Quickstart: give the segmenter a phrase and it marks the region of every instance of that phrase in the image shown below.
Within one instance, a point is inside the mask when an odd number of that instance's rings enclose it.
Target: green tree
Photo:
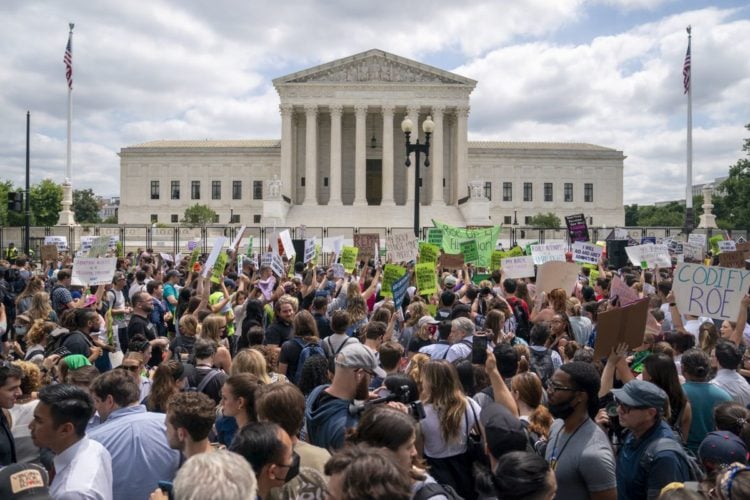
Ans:
[[[557,228],[561,227],[561,219],[554,214],[555,213],[549,212],[545,214],[540,213],[536,214],[531,220],[531,227],[546,229],[544,228]]]
[[[101,219],[98,213],[99,211],[99,204],[93,191],[89,188],[84,190],[74,190],[73,194],[72,211],[74,212],[76,222],[81,224],[92,223],[100,223]]]
[[[32,225],[39,226],[52,226],[56,225],[59,219],[60,206],[63,196],[63,191],[61,186],[49,179],[46,179],[31,187],[30,205],[32,216]]]
[[[9,213],[7,209],[8,199],[8,193],[12,191],[16,191],[16,189],[13,185],[12,181],[0,181],[0,225],[5,226],[14,226],[22,223],[22,218],[18,217],[17,214]]]
[[[748,158],[741,158],[734,165],[730,167],[729,176],[720,186],[722,190],[726,193],[722,201],[725,202],[723,217],[725,221],[737,228],[750,230],[750,138],[744,140],[743,151],[748,154]],[[746,124],[745,128],[750,132],[750,124]]]
[[[206,205],[196,204],[185,210],[184,216],[182,222],[184,223],[196,225],[201,225],[213,223],[217,217],[217,213]]]
[[[625,205],[625,226],[638,226],[638,215],[639,207],[636,203],[632,205]]]
[[[118,222],[117,216],[110,216],[108,217],[102,221],[105,224],[117,224]]]

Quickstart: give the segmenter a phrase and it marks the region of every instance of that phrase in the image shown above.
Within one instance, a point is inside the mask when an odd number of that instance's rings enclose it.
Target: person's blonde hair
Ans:
[[[548,296],[548,300],[551,308],[557,313],[564,315],[566,315],[566,307],[568,298],[567,293],[564,289],[560,288],[556,288],[551,290]]]
[[[226,324],[226,320],[224,316],[216,314],[211,314],[202,321],[201,336],[203,338],[211,339],[217,343],[221,341],[221,330]]]
[[[20,361],[14,361],[13,364],[21,369],[22,373],[21,382],[21,390],[24,395],[29,395],[39,390],[42,384],[42,376],[40,368],[34,362]]]
[[[241,373],[249,373],[257,376],[261,383],[266,384],[271,383],[271,379],[268,374],[268,366],[264,355],[256,349],[243,349],[234,357],[231,369],[231,375],[235,375]]]
[[[37,320],[48,320],[52,311],[51,303],[49,294],[44,291],[38,291],[31,296],[31,304],[29,308],[26,312],[26,314],[32,321]]]
[[[411,314],[409,319],[405,322],[405,326],[415,326],[418,322],[420,318],[428,314],[427,306],[422,302],[416,302],[412,301],[408,307]]]
[[[198,322],[196,318],[191,314],[183,314],[180,318],[178,323],[180,335],[183,335],[189,337],[195,337],[198,333]]]
[[[430,356],[424,353],[416,353],[411,359],[408,366],[406,374],[414,381],[420,394],[422,393],[422,383],[421,379],[423,366],[431,360]]]
[[[56,323],[42,319],[38,319],[33,322],[26,336],[27,345],[30,346],[37,344],[41,344],[50,333],[57,327]]]
[[[350,315],[352,323],[355,323],[367,317],[368,310],[366,301],[364,299],[359,289],[359,284],[356,282],[351,282],[347,287],[347,302],[346,309]]]
[[[426,404],[431,404],[437,413],[440,423],[441,436],[446,443],[453,442],[459,439],[467,404],[458,375],[457,371],[454,365],[444,360],[431,360],[422,368],[422,401]]]

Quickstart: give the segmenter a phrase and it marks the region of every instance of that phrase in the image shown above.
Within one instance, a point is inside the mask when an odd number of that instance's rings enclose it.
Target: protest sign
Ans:
[[[630,261],[635,265],[641,267],[644,261],[648,268],[663,267],[671,267],[671,258],[668,249],[663,245],[654,245],[648,244],[644,245],[629,246],[625,248],[627,254]]]
[[[522,256],[518,257],[510,257],[502,259],[501,262],[503,273],[506,278],[516,279],[521,278],[531,277],[535,276],[533,257],[529,256]]]
[[[195,245],[191,253],[188,269],[189,271],[193,270],[197,262],[201,252],[200,247],[201,246]]]
[[[254,237],[250,235],[247,240],[247,245],[245,254],[247,257],[251,257],[253,255]]]
[[[531,254],[533,258],[534,264],[539,265],[552,261],[560,261],[565,262],[565,245],[562,243],[551,243],[547,244],[543,244],[531,245]]]
[[[732,240],[723,240],[718,242],[719,251],[722,253],[725,252],[729,252],[736,251],[736,243]]]
[[[637,301],[640,299],[637,292],[631,288],[618,276],[614,276],[611,282],[610,289],[610,299],[613,300],[618,297],[617,305],[621,306],[625,306]]]
[[[332,265],[333,275],[334,279],[342,279],[346,276],[346,271],[343,265],[339,263],[335,263]]]
[[[502,265],[502,260],[505,256],[503,251],[497,250],[493,250],[491,257],[491,263],[490,268],[492,271],[501,269]]]
[[[100,237],[96,237],[91,240],[90,245],[88,256],[92,258],[100,257],[106,255],[109,249],[110,240],[108,236],[102,236]]]
[[[468,240],[460,243],[460,251],[464,256],[464,261],[467,263],[476,263],[479,258],[479,253],[477,244],[476,240]]]
[[[387,236],[386,242],[388,259],[394,263],[403,262],[407,262],[415,260],[417,256],[417,241],[413,233],[406,232],[402,233],[393,233]]]
[[[406,268],[393,264],[386,264],[383,269],[383,279],[381,287],[381,295],[388,297],[392,297],[391,288],[397,280],[406,274]]]
[[[87,286],[102,285],[111,283],[115,272],[117,258],[113,257],[109,258],[75,258],[73,264],[72,276],[78,279]]]
[[[673,280],[673,290],[675,297],[675,301],[681,313],[731,321],[735,321],[738,315],[741,299],[748,291],[750,284],[750,272],[743,269],[731,269],[720,267],[710,267],[702,265],[689,263],[681,263],[676,268]]]
[[[573,243],[572,249],[574,263],[575,262],[594,264],[598,264],[602,254],[603,248],[597,245],[592,244],[579,241]]]
[[[738,251],[729,251],[727,252],[722,252],[719,256],[719,263],[721,267],[730,268],[745,269],[745,253]]]
[[[641,238],[641,244],[657,244],[657,238],[653,236],[647,236]]]
[[[719,242],[724,240],[724,239],[723,235],[719,234],[719,235],[712,236],[712,237],[708,239],[709,246],[709,250],[715,255],[719,253],[719,245],[718,247]]]
[[[175,261],[173,257],[169,254],[165,253],[159,253],[159,254],[161,258],[163,260],[161,261],[174,263]]]
[[[347,246],[342,246],[341,259],[340,261],[346,272],[352,273],[357,266],[357,258],[359,250],[357,247]]]
[[[608,356],[619,343],[626,343],[632,350],[642,344],[646,328],[649,300],[643,299],[624,307],[612,308],[598,315],[598,333],[594,349],[594,356],[597,360]]]
[[[420,242],[419,245],[419,262],[432,262],[436,263],[439,257],[440,251],[439,247],[430,243]]]
[[[555,261],[550,261],[539,266],[536,283],[537,294],[542,291],[547,293],[556,288],[561,288],[570,293],[578,280],[579,270],[579,266],[574,263]]]
[[[461,269],[464,265],[464,257],[462,253],[456,254],[452,254],[442,253],[439,259],[439,263],[444,270],[449,269]]]
[[[704,255],[704,247],[699,245],[688,243],[682,243],[683,262],[691,262],[702,263]]]
[[[293,242],[289,231],[290,230],[286,229],[277,234],[283,248],[283,252],[290,260],[295,253]]]
[[[495,248],[500,231],[500,226],[495,226],[488,228],[467,229],[450,226],[433,220],[434,225],[443,231],[442,249],[447,253],[452,254],[457,254],[461,252],[460,245],[462,241],[471,240],[475,240],[477,245],[478,254],[478,258],[475,264],[479,267],[490,268],[491,253]]]
[[[228,256],[225,251],[221,251],[217,257],[212,269],[210,281],[215,284],[219,284],[223,281],[223,276],[228,260]]]
[[[231,246],[229,247],[233,249],[237,248],[240,242],[244,235],[246,229],[246,225],[243,225],[237,233],[234,240],[233,239]]]
[[[192,252],[196,247],[198,243],[198,240],[191,240],[187,242],[187,249]]]
[[[68,244],[66,236],[44,236],[44,245],[55,245],[59,252],[63,252],[68,251]]]
[[[600,274],[599,270],[591,269],[589,273],[589,286],[593,287],[596,283],[600,276]]]
[[[443,232],[442,230],[435,228],[428,228],[427,239],[428,243],[438,246],[440,248],[442,248]]]
[[[303,261],[306,265],[313,260],[316,254],[316,239],[317,238],[313,237],[305,240],[304,249],[304,256]]]
[[[687,242],[691,244],[699,246],[705,249],[706,245],[707,238],[705,234],[697,233],[691,233],[688,237]]]
[[[202,273],[203,277],[208,277],[208,269],[212,267],[216,261],[219,255],[222,251],[223,246],[227,238],[219,236],[215,239],[213,247],[207,259]]]
[[[271,253],[271,260],[270,264],[273,273],[280,278],[284,275],[284,265],[281,256],[276,253]]]
[[[426,263],[420,263],[415,266],[416,281],[419,295],[430,295],[437,292],[437,283],[435,271],[435,264],[430,262]]]
[[[376,233],[361,233],[353,235],[353,245],[359,249],[358,259],[367,263],[371,260],[377,259],[374,251],[379,245],[380,241],[380,235]]]
[[[57,260],[58,256],[58,249],[56,245],[52,244],[48,244],[40,246],[40,257],[43,262],[49,261],[53,261]]]
[[[576,214],[574,215],[566,216],[565,220],[571,242],[586,242],[590,241],[586,219],[584,214]]]
[[[405,274],[391,285],[390,293],[393,297],[395,305],[397,310],[401,309],[404,299],[406,295],[409,283],[409,276]]]
[[[683,244],[682,242],[670,239],[671,240],[665,240],[669,252],[676,254],[682,254],[683,252]]]

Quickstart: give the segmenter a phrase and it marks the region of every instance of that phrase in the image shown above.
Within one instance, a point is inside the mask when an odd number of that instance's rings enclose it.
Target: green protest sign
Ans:
[[[475,273],[472,277],[472,282],[477,285],[479,285],[482,281],[489,280],[490,280],[491,275],[486,273]]]
[[[474,240],[476,244],[478,254],[474,263],[479,267],[489,268],[491,264],[491,255],[495,247],[500,231],[500,226],[494,226],[485,228],[471,229],[460,228],[441,223],[433,220],[435,227],[443,231],[443,236],[441,248],[448,254],[454,254],[463,253],[461,250],[461,242],[468,240]],[[465,255],[465,261],[470,263],[471,259]]]
[[[505,256],[505,252],[496,250],[492,254],[491,259],[491,263],[490,270],[497,270],[501,269],[501,261]]]
[[[509,250],[505,252],[505,258],[516,257],[524,256],[524,252],[522,248],[519,246],[515,246]]]
[[[417,286],[419,295],[431,295],[437,292],[437,283],[435,271],[435,263],[431,262],[426,263],[420,263],[415,266]]]
[[[433,228],[429,228],[427,238],[428,243],[438,246],[440,248],[442,248],[443,235],[443,231],[441,229]]]
[[[248,239],[246,253],[247,258],[248,257],[252,257],[253,253],[253,249],[254,239],[252,235],[248,237]]]
[[[215,262],[213,266],[212,273],[210,280],[213,283],[218,284],[222,282],[223,278],[223,274],[226,266],[228,262],[228,256],[226,252],[222,251],[218,254]]]
[[[196,245],[192,250],[188,268],[191,272],[193,270],[195,265],[198,261],[201,251],[200,245]]]
[[[340,259],[340,262],[343,266],[346,272],[352,273],[356,267],[357,261],[357,257],[359,250],[357,247],[347,246],[343,246]]]
[[[711,251],[713,255],[717,255],[720,251],[719,246],[719,241],[723,241],[724,239],[723,235],[719,234],[720,235],[713,236],[709,239],[709,243]]]
[[[479,260],[479,256],[478,245],[476,240],[467,240],[460,243],[460,251],[464,256],[465,262],[470,263],[475,263]]]
[[[392,264],[385,264],[383,271],[383,278],[381,288],[381,295],[385,297],[392,297],[392,287],[394,283],[406,273],[406,268]]]
[[[437,262],[439,255],[440,250],[438,246],[428,243],[420,242],[419,247],[419,254],[418,258],[419,262]]]

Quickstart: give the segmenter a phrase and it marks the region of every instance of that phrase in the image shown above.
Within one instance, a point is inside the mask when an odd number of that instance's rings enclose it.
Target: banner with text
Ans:
[[[521,256],[519,257],[510,257],[501,259],[503,274],[506,278],[516,279],[530,277],[534,277],[535,273],[533,257],[529,256]]]
[[[72,276],[81,280],[86,286],[103,285],[111,283],[115,272],[117,257],[109,258],[76,258],[73,263]]]
[[[530,248],[534,263],[538,265],[541,265],[547,262],[556,261],[560,261],[565,262],[565,250],[566,252],[565,244],[561,243],[550,243],[548,244],[543,244],[531,245]]]
[[[573,260],[576,262],[592,264],[598,264],[602,254],[603,248],[597,245],[579,241],[575,241],[572,246]]]
[[[442,249],[449,254],[456,254],[461,253],[461,242],[468,240],[475,240],[477,244],[478,258],[475,264],[478,267],[489,268],[491,263],[491,254],[495,247],[500,231],[500,226],[493,226],[488,228],[472,229],[459,228],[442,223],[433,220],[433,224],[439,229],[443,231]]]
[[[387,252],[388,258],[392,263],[407,262],[415,260],[417,256],[417,241],[413,233],[406,232],[402,233],[393,233],[387,236],[386,241]]]
[[[675,268],[673,283],[673,290],[678,308],[682,314],[687,314],[731,321],[735,321],[738,315],[741,299],[747,293],[750,286],[750,272],[743,269],[734,269],[719,267],[710,267],[702,265],[689,263],[681,263]]]

